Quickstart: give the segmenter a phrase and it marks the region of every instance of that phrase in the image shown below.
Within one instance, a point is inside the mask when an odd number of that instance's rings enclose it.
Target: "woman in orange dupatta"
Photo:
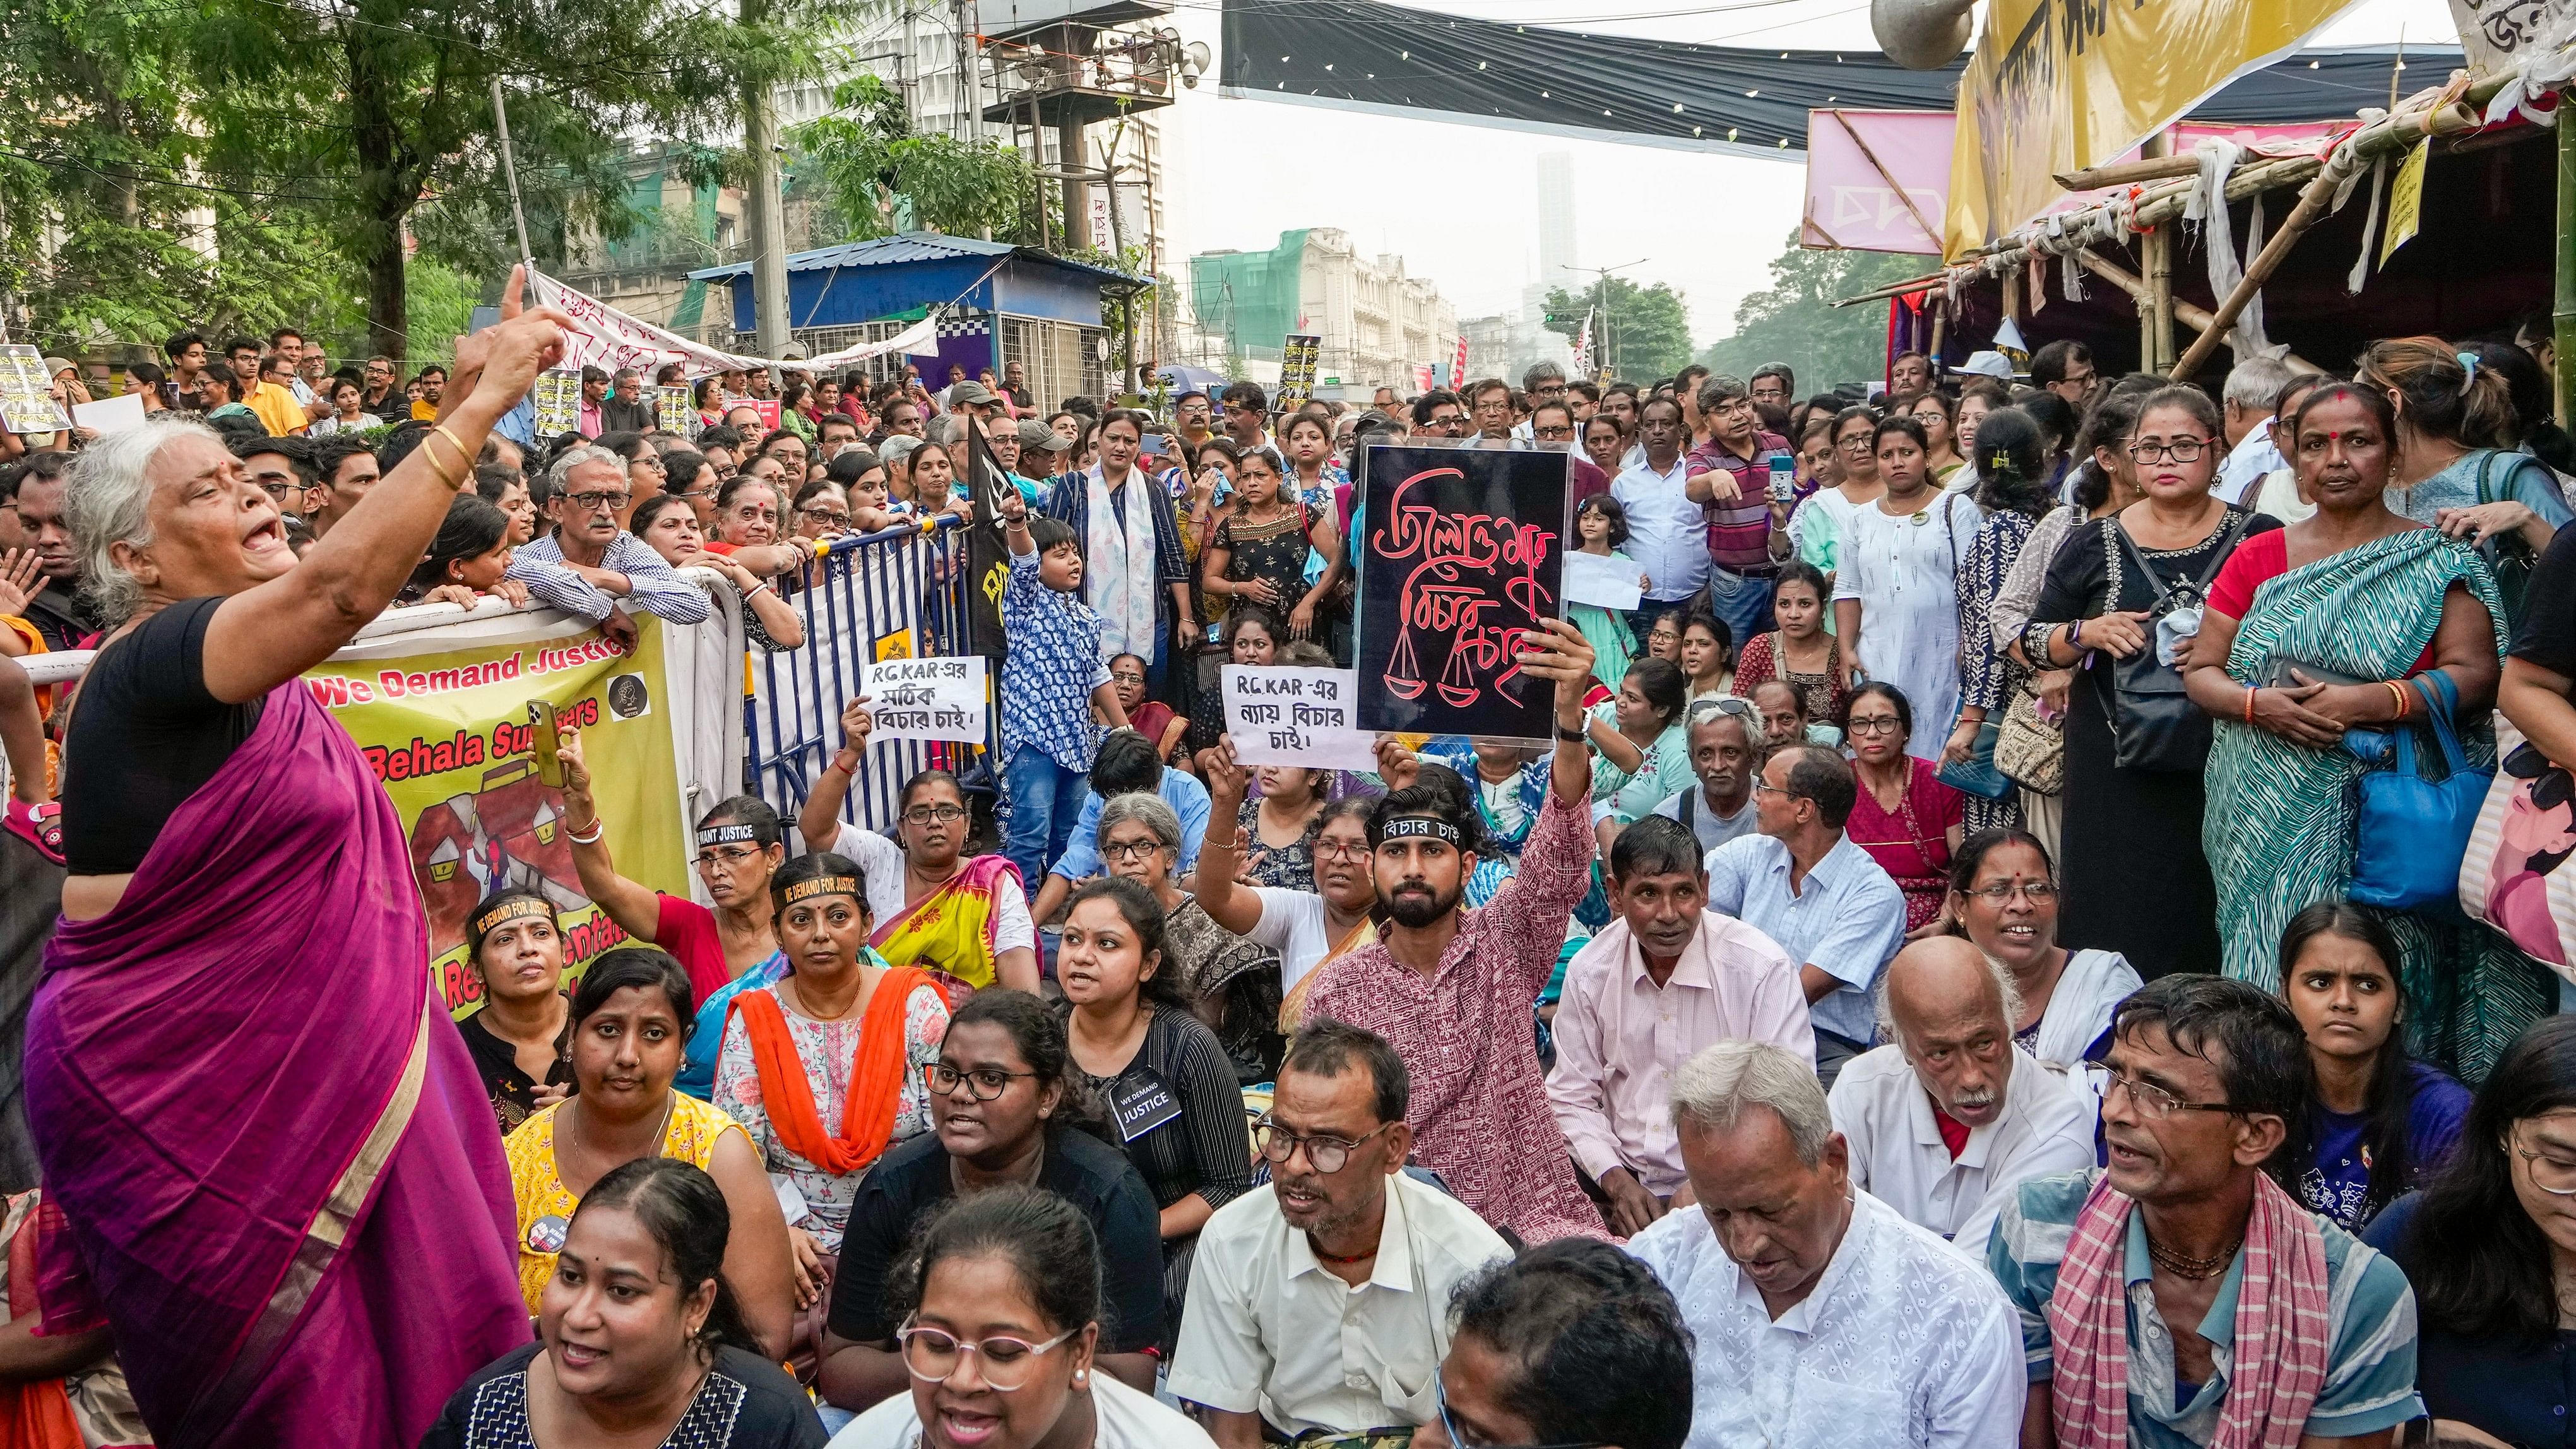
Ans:
[[[799,1344],[817,1329],[849,1211],[866,1171],[890,1147],[930,1129],[931,1117],[920,1068],[935,1059],[951,1013],[944,992],[929,972],[887,965],[867,944],[871,923],[863,869],[845,856],[824,852],[798,857],[773,875],[774,930],[789,971],[781,980],[737,994],[718,1051],[713,1102],[743,1127],[771,1175],[783,1174],[802,1199],[802,1217],[790,1203],[790,1234],[797,1260],[799,1303],[809,1310]]]

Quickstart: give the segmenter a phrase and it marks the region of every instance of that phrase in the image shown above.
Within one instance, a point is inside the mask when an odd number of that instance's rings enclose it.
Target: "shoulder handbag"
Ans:
[[[2064,736],[2061,722],[2041,717],[2038,697],[2026,680],[2016,686],[1997,727],[1993,756],[1995,768],[2016,784],[2037,794],[2055,796],[2064,785]]]
[[[2524,597],[2539,561],[2527,540],[2517,531],[2491,537],[2479,546],[2487,560],[2505,610],[2508,636],[2517,636],[2524,609]],[[2500,450],[2489,450],[2478,466],[2477,501],[2481,506],[2499,500],[2494,491],[2492,476],[2499,458],[2513,460],[2515,468],[2527,460],[2535,466],[2544,466],[2522,454]],[[2507,482],[2512,477],[2513,467],[2505,472]]]
[[[1996,758],[2001,726],[1997,719],[1990,716],[1978,726],[1970,759],[1962,763],[1944,763],[1936,770],[1935,779],[1965,794],[1991,801],[2004,799],[2012,793],[2015,783],[1998,769]]]
[[[2161,663],[2151,627],[2148,642],[2129,657],[2112,661],[2112,728],[2116,768],[2164,772],[2197,772],[2205,766],[2213,729],[2208,715],[2188,699],[2180,669]],[[2251,516],[2232,508],[2200,577],[2168,583],[2113,516],[2104,531],[2105,545],[2111,556],[2106,612],[2120,609],[2120,556],[2123,552],[2157,592],[2147,609],[2152,621],[2200,604],[2211,581]]]
[[[2437,741],[2445,768],[2439,779],[2428,779],[2419,768],[2414,727],[2401,726],[2388,732],[2347,730],[2345,747],[2369,764],[2393,758],[2390,768],[2370,770],[2359,777],[2355,865],[2348,898],[2356,903],[2391,910],[2406,910],[2456,895],[2469,839],[2496,773],[2492,767],[2472,769],[2465,758],[2454,723],[2457,689],[2444,671],[2435,670],[2406,682],[2430,704],[2423,724]]]

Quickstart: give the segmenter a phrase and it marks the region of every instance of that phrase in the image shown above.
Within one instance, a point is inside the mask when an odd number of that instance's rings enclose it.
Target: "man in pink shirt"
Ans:
[[[1484,844],[1476,806],[1453,791],[1383,771],[1391,788],[1369,815],[1371,861],[1382,922],[1377,939],[1314,968],[1303,1021],[1329,1017],[1386,1037],[1407,1069],[1416,1160],[1437,1172],[1454,1195],[1489,1223],[1531,1245],[1567,1235],[1603,1236],[1602,1219],[1577,1183],[1564,1138],[1548,1109],[1533,1034],[1532,1005],[1554,970],[1572,912],[1587,889],[1594,849],[1590,813],[1591,756],[1583,734],[1592,650],[1578,631],[1561,620],[1542,619],[1542,632],[1522,636],[1521,674],[1554,690],[1557,738],[1548,793],[1524,844],[1517,871],[1484,907],[1464,909],[1464,890]]]
[[[1669,1211],[1693,1203],[1669,1106],[1673,1074],[1693,1055],[1723,1039],[1751,1039],[1777,1046],[1813,1064],[1816,1044],[1795,962],[1760,930],[1707,909],[1707,880],[1695,834],[1673,819],[1651,815],[1622,831],[1610,854],[1610,900],[1621,914],[1570,962],[1553,1028],[1558,1056],[1545,1084],[1549,1103],[1578,1163],[1607,1196],[1610,1228],[1631,1237]]]

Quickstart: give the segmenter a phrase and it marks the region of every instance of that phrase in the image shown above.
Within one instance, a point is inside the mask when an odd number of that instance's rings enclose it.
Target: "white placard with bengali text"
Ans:
[[[982,742],[986,737],[988,702],[986,660],[982,656],[894,658],[870,662],[865,668],[863,689],[875,722],[871,738]]]
[[[1227,728],[1238,761],[1245,766],[1292,765],[1311,768],[1368,771],[1376,769],[1372,735],[1357,727],[1357,671],[1346,669],[1240,666],[1228,664],[1221,670]]]
[[[1563,588],[1568,601],[1622,611],[1632,611],[1639,607],[1643,595],[1638,581],[1643,571],[1632,562],[1570,550],[1564,554]]]

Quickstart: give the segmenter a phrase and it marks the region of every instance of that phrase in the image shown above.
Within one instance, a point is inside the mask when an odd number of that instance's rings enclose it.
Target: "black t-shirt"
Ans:
[[[2565,677],[2576,678],[2576,527],[2561,528],[2541,557],[2525,589],[2520,632],[2510,651],[2512,656]]]
[[[739,1348],[722,1347],[689,1406],[665,1443],[707,1449],[822,1449],[829,1439],[808,1397],[781,1368]],[[543,1346],[532,1344],[509,1353],[473,1376],[449,1400],[420,1443],[420,1449],[514,1449],[532,1442],[527,1412],[526,1371]]]
[[[1161,1244],[1154,1198],[1123,1153],[1080,1130],[1058,1129],[1049,1137],[1037,1185],[1065,1198],[1091,1222],[1104,1260],[1102,1352],[1135,1353],[1152,1349],[1164,1339]],[[915,1223],[953,1193],[951,1160],[935,1133],[925,1133],[888,1152],[869,1172],[850,1211],[833,1284],[828,1326],[840,1338],[872,1344],[890,1340],[899,1324],[885,1302],[889,1267],[911,1240]]]
[[[230,705],[214,698],[205,685],[202,653],[206,628],[224,597],[209,595],[168,605],[96,656],[78,692],[64,744],[61,791],[67,869],[74,875],[117,874],[135,870],[173,813],[218,771],[258,724],[263,700]]]

